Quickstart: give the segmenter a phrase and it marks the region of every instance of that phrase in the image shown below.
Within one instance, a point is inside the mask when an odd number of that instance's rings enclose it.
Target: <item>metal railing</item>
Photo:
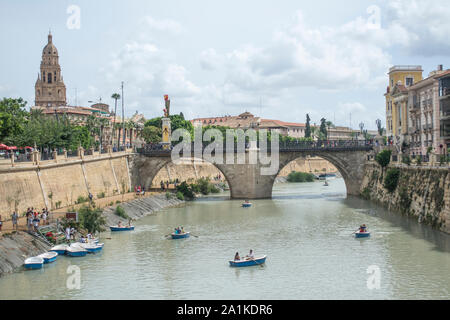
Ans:
[[[318,141],[304,141],[280,142],[278,148],[279,152],[315,151],[369,151],[373,149],[373,141],[369,140],[323,140]],[[155,156],[162,155],[166,155],[170,154],[174,146],[179,143],[173,143],[170,148],[164,149],[163,145],[159,144],[150,144],[141,148],[137,148],[136,152],[143,155]],[[224,152],[236,152],[234,153],[244,152],[250,148],[250,143],[241,144],[235,143],[228,146],[223,142],[222,147]],[[198,145],[191,143],[190,147],[188,143],[185,147],[190,149],[192,153],[198,150]],[[216,144],[213,142],[204,142],[200,145],[202,153],[206,147],[212,144]],[[272,147],[269,141],[266,146],[266,151],[271,151]],[[259,142],[255,145],[259,150],[262,146]]]

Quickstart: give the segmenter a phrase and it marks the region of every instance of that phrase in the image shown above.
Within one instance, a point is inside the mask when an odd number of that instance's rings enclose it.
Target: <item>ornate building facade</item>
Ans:
[[[52,41],[52,34],[49,32],[48,39],[48,43],[44,48],[42,54],[42,59],[40,67],[40,73],[38,76],[35,86],[35,105],[43,107],[57,107],[66,105],[66,89],[61,72],[61,68],[59,64],[59,59],[58,52]]]

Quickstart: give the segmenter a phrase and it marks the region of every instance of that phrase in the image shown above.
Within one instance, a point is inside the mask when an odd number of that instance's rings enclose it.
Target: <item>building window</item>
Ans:
[[[406,77],[405,82],[407,87],[408,86],[412,86],[414,81],[414,79],[410,77]]]
[[[48,73],[48,78],[47,76],[48,80],[48,83],[51,84],[52,82],[52,77],[51,73]]]

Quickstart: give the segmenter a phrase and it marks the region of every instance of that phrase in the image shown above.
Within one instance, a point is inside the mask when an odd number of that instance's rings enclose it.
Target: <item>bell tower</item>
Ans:
[[[58,52],[52,41],[52,34],[49,32],[47,45],[44,48],[42,54],[42,59],[38,76],[35,86],[35,105],[43,107],[57,107],[66,105],[66,89],[61,72],[61,68],[59,64],[59,59]]]

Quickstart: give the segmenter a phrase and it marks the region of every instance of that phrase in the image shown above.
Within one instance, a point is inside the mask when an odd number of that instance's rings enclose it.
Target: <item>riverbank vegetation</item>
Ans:
[[[212,184],[208,178],[202,178],[193,183],[189,184],[185,181],[176,187],[176,191],[177,191],[176,195],[178,199],[183,200],[190,200],[194,199],[197,194],[207,195],[213,193],[218,193],[221,191],[213,184]]]
[[[288,182],[293,183],[313,182],[315,180],[315,176],[314,175],[310,173],[298,172],[293,171],[288,175],[287,180]]]

